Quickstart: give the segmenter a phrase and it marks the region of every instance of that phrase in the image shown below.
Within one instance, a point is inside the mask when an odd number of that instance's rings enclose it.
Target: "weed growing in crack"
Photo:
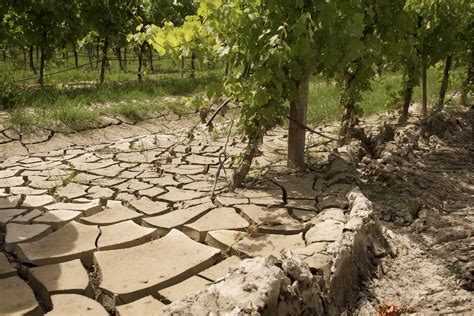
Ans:
[[[73,180],[77,175],[77,174],[76,170],[72,170],[70,174],[67,177],[63,178],[62,179],[62,185],[65,186],[69,184],[69,183],[73,181]]]
[[[462,266],[458,264],[452,264],[445,269],[438,271],[437,274],[441,276],[446,278],[450,277],[454,277],[458,279],[460,279],[462,278],[464,274]]]

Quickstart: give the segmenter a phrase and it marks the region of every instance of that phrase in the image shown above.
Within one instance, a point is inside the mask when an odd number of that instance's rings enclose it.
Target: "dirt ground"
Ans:
[[[363,158],[358,167],[364,192],[374,204],[389,241],[394,251],[394,256],[383,258],[373,278],[366,282],[356,311],[357,315],[372,315],[383,310],[383,306],[423,314],[459,314],[472,315],[474,308],[473,282],[474,278],[474,172],[473,110],[456,112],[441,112],[424,121],[416,119],[405,127],[396,129],[392,140],[376,149],[376,157]],[[367,128],[376,135],[380,124]]]
[[[422,121],[415,106],[410,123],[403,127],[397,126],[395,117],[384,114],[364,119],[361,123],[364,132],[354,135],[360,139],[362,151],[356,155],[357,184],[373,204],[392,250],[391,255],[382,256],[377,269],[371,278],[361,285],[361,298],[353,308],[355,315],[398,315],[404,312],[414,312],[422,315],[453,314],[472,315],[474,310],[474,171],[473,110],[443,111]],[[50,211],[63,214],[52,206],[62,201],[76,207],[98,199],[102,202],[90,208],[95,209],[110,200],[117,200],[104,210],[116,208],[129,217],[165,217],[185,207],[209,203],[202,198],[211,192],[221,149],[226,138],[219,134],[216,142],[211,143],[206,131],[196,131],[196,138],[184,147],[182,139],[188,139],[193,120],[170,115],[163,118],[135,124],[115,121],[97,130],[73,134],[51,133],[37,134],[32,140],[5,129],[0,131],[0,167],[4,198],[16,206],[25,205],[31,217],[26,219],[22,212],[5,218],[5,222],[30,224]],[[320,210],[314,208],[315,183],[313,173],[308,177],[289,182],[289,177],[275,178],[267,193],[255,192],[238,198],[224,195],[220,205],[230,207],[241,203],[265,206],[283,203],[300,210],[298,214],[307,214],[307,208],[316,215]],[[257,170],[285,170],[286,139],[284,131],[269,134],[262,147],[264,154],[257,158]],[[322,143],[317,139],[311,142],[308,157],[316,174],[333,150],[336,143]],[[299,233],[305,218],[295,218],[295,213],[289,212],[286,217]],[[68,218],[52,221],[54,231],[73,219]],[[106,224],[120,232],[123,218]],[[241,153],[242,146],[238,144],[229,148],[229,155]],[[101,217],[87,225],[102,227]],[[333,126],[324,126],[322,131],[329,134],[335,130]],[[110,249],[135,248],[115,243]],[[158,214],[142,214],[151,207],[156,208]],[[141,230],[150,228],[129,222],[131,226]],[[190,221],[186,218],[175,226],[180,228]],[[163,229],[159,223],[150,222],[155,229]],[[67,215],[76,214],[79,210],[68,210]],[[197,210],[200,216],[210,210]],[[8,158],[14,155],[25,155],[20,158]],[[181,200],[188,200],[187,205],[181,205]],[[216,191],[224,191],[220,185]],[[143,243],[142,237],[136,243]]]

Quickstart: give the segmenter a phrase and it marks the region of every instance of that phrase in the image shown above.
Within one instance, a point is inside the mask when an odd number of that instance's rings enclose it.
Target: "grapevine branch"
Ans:
[[[330,140],[334,141],[338,141],[338,139],[332,137],[321,133],[315,130],[300,122],[294,119],[289,116],[286,117],[291,121],[295,123],[302,128],[303,128],[309,132],[316,134],[324,138],[330,139]]]
[[[206,124],[207,128],[210,125],[217,115],[226,105],[230,103],[231,99],[230,98],[224,102],[213,114]]]

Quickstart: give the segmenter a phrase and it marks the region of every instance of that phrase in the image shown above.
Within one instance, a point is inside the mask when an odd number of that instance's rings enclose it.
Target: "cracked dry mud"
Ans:
[[[283,248],[293,249],[313,270],[326,271],[331,267],[328,246],[340,237],[349,218],[347,195],[353,186],[327,176],[323,181],[318,172],[296,174],[285,172],[286,135],[281,131],[272,132],[265,140],[254,175],[263,175],[248,188],[229,193],[223,185],[227,174],[221,173],[214,203],[210,198],[220,154],[225,142],[225,138],[212,139],[202,127],[193,128],[192,120],[170,116],[133,125],[121,122],[110,123],[100,129],[73,134],[46,133],[28,141],[5,130],[0,133],[0,244],[0,293],[0,313],[25,314],[64,314],[82,311],[97,314],[115,313],[119,315],[158,314],[169,304],[185,298],[187,293],[198,291],[239,265],[243,258],[271,255],[278,257]],[[443,254],[454,250],[461,263],[472,261],[472,201],[465,198],[472,193],[472,175],[465,171],[456,173],[458,180],[449,183],[454,189],[439,192],[438,201],[446,201],[447,215],[427,203],[418,208],[415,216],[400,206],[420,196],[411,188],[404,188],[413,194],[405,198],[380,198],[379,181],[395,186],[401,182],[389,182],[370,173],[390,164],[375,161],[376,166],[360,163],[358,171],[367,175],[362,191],[374,201],[386,226],[395,225],[389,233],[397,247],[420,230],[428,241],[409,240],[406,250],[400,250],[396,258],[384,258],[382,264],[386,277],[399,278],[407,258],[424,266],[418,270],[420,283],[445,266]],[[423,299],[441,293],[435,289],[404,293],[418,301],[411,300],[428,311],[442,310],[455,311],[469,308],[473,296],[455,283],[454,277],[438,277],[436,283],[445,295],[455,295],[451,301]],[[370,281],[358,308],[361,314],[372,313],[379,300],[398,298],[395,291],[386,290],[381,276]],[[404,178],[420,171],[417,162],[407,160],[412,165],[397,161],[402,166],[394,174],[422,189],[421,183]],[[311,156],[323,166],[332,148],[328,145],[310,141]],[[445,159],[440,174],[458,172],[457,159]],[[472,166],[468,156],[472,146],[454,153]],[[244,148],[241,143],[233,142],[227,152],[237,154]],[[462,195],[462,200],[454,195],[451,201],[443,198],[455,191]],[[418,248],[425,243],[430,244],[430,251]],[[441,227],[451,229],[444,238]],[[444,188],[442,182],[435,180],[435,187]],[[439,252],[432,256],[428,255],[433,247]],[[434,256],[440,263],[431,264]],[[188,137],[191,128],[194,137]],[[462,246],[456,249],[460,238]],[[339,170],[336,164],[331,170]],[[453,260],[449,254],[445,260]]]
[[[218,195],[214,203],[209,199],[225,138],[214,139],[202,128],[193,129],[188,120],[171,117],[132,125],[124,123],[106,126],[95,131],[99,134],[92,136],[91,131],[75,134],[45,133],[45,138],[29,143],[19,136],[0,144],[3,157],[0,163],[0,217],[3,251],[0,263],[0,291],[7,294],[0,301],[0,313],[42,313],[60,314],[86,310],[96,313],[115,312],[120,315],[130,315],[154,306],[157,314],[165,305],[178,300],[225,275],[229,268],[238,266],[242,258],[271,254],[278,256],[282,248],[305,248],[303,233],[313,225],[308,221],[317,216],[316,192],[312,188],[314,175],[295,176],[292,182],[307,187],[301,192],[288,186],[288,192],[299,192],[291,196],[293,203],[287,207],[285,182],[279,185],[261,179],[254,187],[233,193],[225,193],[225,179],[230,164],[229,160],[216,188]],[[284,159],[286,140],[284,133],[278,132],[270,136],[263,154],[259,159],[259,172],[272,163],[278,168]],[[239,153],[244,146],[237,142],[229,147],[228,153]],[[193,139],[188,138],[190,128],[193,132]],[[2,139],[14,133],[8,131]]]

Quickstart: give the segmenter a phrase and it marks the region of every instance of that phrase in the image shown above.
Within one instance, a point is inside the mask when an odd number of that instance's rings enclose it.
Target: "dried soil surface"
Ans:
[[[125,304],[121,310],[141,310],[150,304],[161,307],[212,281],[204,275],[210,266],[224,274],[228,267],[238,265],[239,260],[226,261],[226,257],[236,255],[242,258],[271,254],[278,256],[282,248],[300,249],[337,240],[342,232],[335,229],[347,220],[347,201],[345,197],[351,186],[337,185],[334,192],[323,192],[320,186],[321,172],[336,144],[310,134],[308,156],[313,171],[304,173],[289,172],[284,165],[287,137],[284,131],[276,130],[266,137],[247,187],[229,195],[224,186],[232,161],[227,160],[216,187],[217,197],[213,203],[210,199],[220,155],[227,141],[226,125],[217,121],[212,136],[191,117],[164,114],[161,118],[134,124],[116,120],[99,129],[72,134],[50,132],[26,137],[5,129],[0,131],[0,291],[23,300],[17,312],[50,311],[56,301],[115,312],[115,307]],[[385,301],[423,313],[469,313],[473,311],[474,247],[473,110],[456,112],[441,112],[422,122],[415,112],[407,127],[397,127],[389,115],[368,118],[360,123],[366,132],[358,135],[365,150],[355,155],[357,184],[373,203],[393,250],[393,256],[383,257],[376,273],[361,288],[361,298],[354,310],[361,315],[373,315]],[[54,271],[55,279],[43,283],[35,281],[28,271],[32,267],[47,265]],[[74,269],[90,273],[85,287],[70,281]],[[229,155],[239,154],[245,146],[232,136],[226,149]],[[148,277],[148,267],[159,267],[162,274]],[[310,229],[322,232],[326,229],[332,233],[315,239]],[[320,131],[333,136],[334,126],[324,126]],[[216,218],[207,214],[222,214],[225,218]],[[82,261],[72,269],[70,262]],[[325,179],[326,184],[338,179]]]
[[[456,313],[470,315],[474,310],[474,195],[474,152],[473,127],[474,115],[471,111],[443,112],[433,115],[424,121],[414,120],[405,127],[397,129],[392,140],[377,150],[380,154],[362,159],[358,166],[363,191],[374,204],[396,256],[383,258],[378,270],[374,277],[366,283],[358,308],[358,315],[374,314],[380,305],[395,305],[400,308],[410,307],[422,314],[438,314]],[[367,127],[375,135],[381,130],[380,126]]]

